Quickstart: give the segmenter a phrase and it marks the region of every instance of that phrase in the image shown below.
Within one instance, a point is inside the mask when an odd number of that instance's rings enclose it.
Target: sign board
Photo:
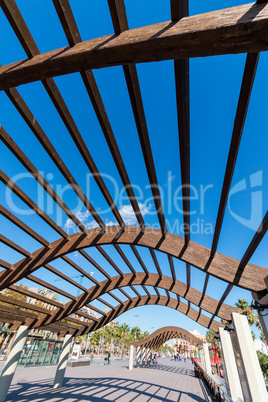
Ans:
[[[74,359],[79,359],[80,355],[81,347],[82,346],[78,344],[74,344],[73,347],[71,358]]]

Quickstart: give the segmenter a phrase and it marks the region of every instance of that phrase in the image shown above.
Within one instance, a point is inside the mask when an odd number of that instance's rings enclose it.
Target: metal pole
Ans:
[[[82,360],[86,360],[86,354],[88,346],[89,339],[90,337],[90,333],[87,334],[87,339],[85,349],[84,359]]]

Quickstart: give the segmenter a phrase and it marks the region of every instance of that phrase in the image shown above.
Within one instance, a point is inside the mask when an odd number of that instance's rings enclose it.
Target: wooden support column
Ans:
[[[11,383],[19,361],[21,353],[25,345],[29,331],[27,326],[21,325],[18,330],[14,341],[11,349],[9,353],[0,377],[0,402],[4,402],[5,400]]]
[[[138,345],[136,353],[136,367],[139,368],[140,366],[140,359],[141,353],[141,349]]]
[[[240,380],[238,372],[231,338],[230,333],[222,328],[219,328],[219,332],[224,362],[227,378],[228,386],[231,398],[235,402],[243,402],[244,400]]]
[[[243,367],[249,394],[249,397],[252,402],[268,402],[268,397],[266,387],[262,373],[254,345],[250,329],[248,324],[247,317],[237,313],[232,313],[232,319],[236,335],[239,352]]]
[[[129,358],[129,370],[133,370],[133,366],[134,358],[135,349],[133,345],[130,345]]]
[[[59,388],[63,385],[64,376],[67,365],[69,355],[72,341],[72,335],[70,334],[66,334],[68,335],[65,335],[64,341],[60,357],[56,372],[54,381],[53,388]]]

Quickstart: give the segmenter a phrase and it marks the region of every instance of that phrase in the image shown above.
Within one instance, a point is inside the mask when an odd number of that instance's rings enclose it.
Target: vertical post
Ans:
[[[212,370],[211,372],[211,365],[209,353],[208,344],[206,343],[203,344],[204,361],[205,365],[205,369],[208,374],[211,374]]]
[[[148,367],[150,364],[150,348],[147,348],[146,353],[147,357],[146,364]]]
[[[54,381],[53,388],[59,388],[62,386],[64,378],[65,371],[67,366],[67,363],[69,355],[72,342],[72,335],[70,334],[65,335],[65,336],[59,361],[56,372]]]
[[[134,354],[134,346],[132,345],[130,345],[129,358],[129,370],[133,370]]]
[[[21,325],[18,330],[16,336],[1,374],[0,381],[0,402],[4,402],[5,400],[11,383],[18,364],[21,353],[25,345],[27,338],[28,332],[28,327]]]
[[[90,334],[89,332],[87,335],[86,345],[85,348],[84,359],[82,360],[86,360],[86,356],[88,345]]]
[[[237,367],[233,349],[230,333],[222,328],[220,326],[219,330],[220,340],[221,344],[225,368],[231,397],[234,402],[242,402],[244,399]]]
[[[141,366],[144,367],[145,363],[145,354],[146,350],[143,346],[142,350],[141,359]]]
[[[237,313],[232,313],[232,319],[238,344],[238,346],[242,362],[251,399],[254,402],[267,402],[268,396],[264,380],[258,359],[252,338],[251,332],[248,324],[247,317]]]
[[[266,309],[262,311],[258,311],[258,316],[262,326],[263,332],[268,346],[268,309]],[[268,292],[264,297],[260,298],[259,298],[257,293],[253,292],[252,293],[253,299],[261,304],[266,305],[268,304]],[[265,283],[268,290],[268,275],[265,279]]]
[[[137,347],[136,358],[136,367],[138,368],[140,365],[140,359],[141,351],[140,346]]]
[[[202,368],[205,370],[206,370],[206,368],[204,356],[204,352],[203,345],[199,350],[200,357],[201,363]]]

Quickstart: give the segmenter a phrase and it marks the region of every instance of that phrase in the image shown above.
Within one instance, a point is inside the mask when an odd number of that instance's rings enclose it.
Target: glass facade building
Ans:
[[[58,341],[54,340],[44,339],[37,337],[28,337],[26,344],[22,353],[19,361],[19,365],[27,366],[36,365],[54,365],[58,363],[59,358],[62,347],[62,341]]]

